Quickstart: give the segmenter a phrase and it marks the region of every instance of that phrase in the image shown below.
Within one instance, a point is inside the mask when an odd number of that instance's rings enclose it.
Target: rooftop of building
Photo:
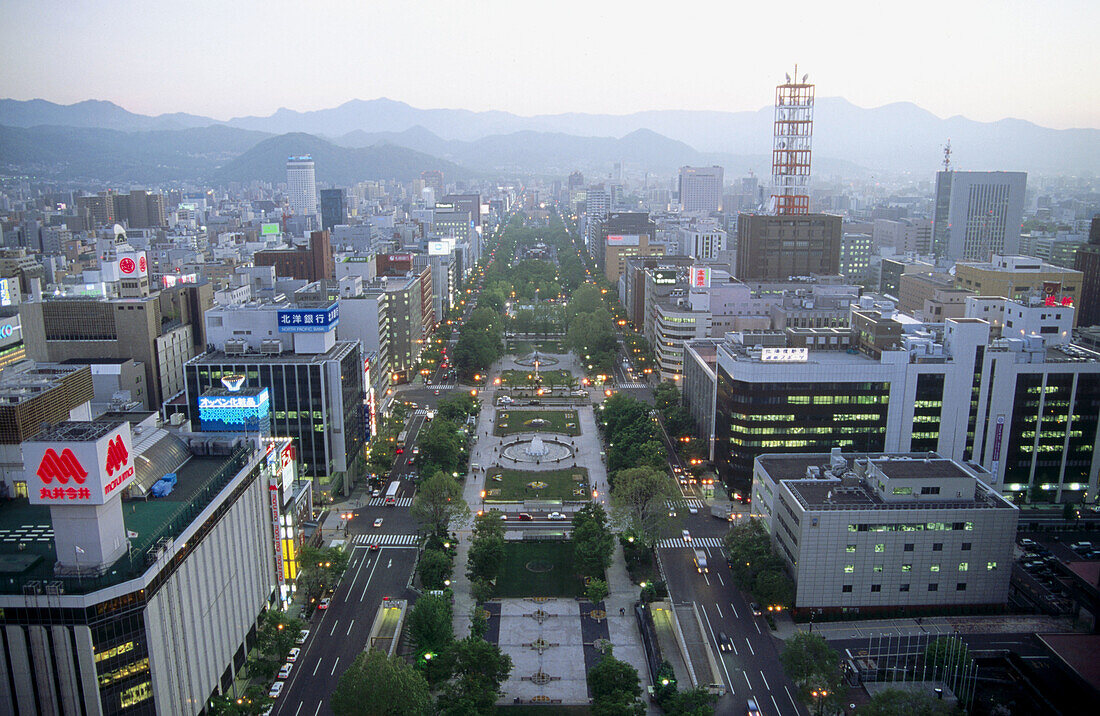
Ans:
[[[1045,273],[1065,273],[1080,274],[1081,272],[1046,262],[1039,258],[1022,255],[1010,255],[1004,256],[994,255],[990,261],[960,261],[956,262],[957,269],[962,267],[988,271],[1012,273],[1024,272]]]
[[[1095,658],[1100,651],[1100,635],[1092,634],[1059,634],[1038,634],[1037,638],[1066,668],[1074,673],[1095,691],[1100,691],[1100,659]]]
[[[190,360],[187,364],[210,365],[239,364],[275,364],[296,363],[317,364],[332,360],[337,360],[343,357],[357,345],[358,341],[336,341],[332,348],[323,353],[299,353],[286,351],[276,354],[268,354],[254,351],[238,354],[228,354],[223,350],[208,351]]]
[[[248,462],[253,451],[246,447],[224,456],[208,457],[194,456],[177,470],[177,483],[173,491],[165,497],[126,501],[123,505],[123,517],[126,531],[131,535],[129,552],[109,566],[101,576],[58,576],[53,571],[57,560],[49,506],[30,505],[26,499],[0,500],[0,593],[21,593],[25,585],[37,579],[47,585],[53,582],[62,583],[65,593],[84,593],[97,590],[139,577],[148,568],[150,551],[164,538],[174,538],[181,534]]]
[[[122,422],[118,420],[109,419],[105,420],[81,421],[70,421],[57,425],[49,427],[28,439],[34,442],[93,442],[117,429]]]

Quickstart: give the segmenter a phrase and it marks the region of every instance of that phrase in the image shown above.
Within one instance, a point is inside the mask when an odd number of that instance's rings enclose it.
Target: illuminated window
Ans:
[[[856,545],[852,544],[848,544],[846,548],[846,552],[849,553],[855,553],[856,551]]]
[[[885,547],[884,543],[879,543],[875,545],[874,551],[877,553],[882,553],[885,551]]]
[[[930,567],[930,571],[933,572],[939,572],[940,570],[940,565],[938,564],[932,564]]]
[[[849,564],[844,566],[844,573],[853,573],[854,571],[854,565]]]
[[[912,570],[912,564],[903,564],[902,567],[902,572],[911,572]]]
[[[958,566],[958,571],[963,572],[968,571],[969,566],[967,562],[960,562]]]

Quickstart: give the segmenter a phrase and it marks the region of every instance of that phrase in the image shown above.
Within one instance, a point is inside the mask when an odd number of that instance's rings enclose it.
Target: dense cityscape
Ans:
[[[760,111],[712,112],[693,107],[629,114],[526,115],[422,108],[386,99],[221,121],[193,114],[143,114],[107,101],[0,99],[0,714],[399,716],[822,716],[1079,714],[1100,692],[1100,221],[1100,130],[936,118],[911,104],[866,111],[824,90],[839,78],[763,63],[737,74],[775,101]]]

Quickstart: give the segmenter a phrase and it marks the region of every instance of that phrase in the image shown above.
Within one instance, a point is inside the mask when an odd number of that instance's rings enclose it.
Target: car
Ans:
[[[296,644],[303,644],[310,635],[310,629],[301,629],[299,634],[295,641]]]
[[[522,521],[530,521],[534,519],[529,513],[524,512],[518,514],[518,519]]]
[[[329,606],[330,602],[330,598],[326,597],[319,602],[317,609],[320,610],[326,610]]]
[[[371,552],[376,552],[380,550],[380,545],[377,543],[372,543],[368,546],[368,550]]]
[[[723,632],[719,632],[718,642],[720,651],[732,651],[733,646],[732,641],[728,635]]]
[[[382,519],[381,517],[374,520],[373,525],[374,528],[379,528],[382,526],[383,522],[383,517]]]
[[[284,685],[284,681],[275,681],[270,688],[268,695],[272,699],[276,698],[280,695]]]
[[[555,512],[548,513],[547,518],[549,520],[564,520],[568,519],[567,516],[560,512]]]
[[[289,662],[283,664],[278,673],[278,679],[285,679],[289,678],[290,673],[293,667],[293,663]]]
[[[761,607],[757,603],[753,602],[750,605],[750,609],[754,617],[755,616],[762,616],[763,613]]]
[[[412,450],[412,454],[414,455],[418,455],[420,451],[419,446],[414,446]]]
[[[404,449],[398,446],[395,450],[395,454],[400,455],[404,453]]]
[[[287,661],[291,663],[295,663],[301,651],[300,647],[295,647],[290,649],[287,656]]]
[[[688,508],[689,513],[693,515],[698,514],[698,510],[696,507],[689,505]]]
[[[685,529],[681,532],[682,538],[684,542],[690,543],[692,540],[692,538],[689,530]]]
[[[371,491],[372,497],[379,497],[381,494],[381,490],[376,488]]]
[[[433,395],[437,396],[441,393],[440,392],[438,389],[433,391]]]
[[[676,511],[673,509],[669,509],[668,516],[671,517],[676,517],[677,515]]]
[[[749,698],[746,703],[746,716],[762,716],[762,713],[758,706],[756,702],[753,698]]]
[[[1019,543],[1022,547],[1030,549],[1036,546],[1036,542],[1028,538],[1024,538],[1020,540],[1019,539]]]

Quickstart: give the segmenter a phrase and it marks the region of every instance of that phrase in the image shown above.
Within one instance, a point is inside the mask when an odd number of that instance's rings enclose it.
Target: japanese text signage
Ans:
[[[761,361],[768,362],[806,362],[808,359],[808,348],[802,347],[798,348],[761,348]]]
[[[677,276],[677,273],[675,269],[659,269],[652,272],[655,285],[675,285]]]
[[[145,251],[136,252],[119,253],[118,268],[120,274],[125,277],[143,277],[148,275],[148,266]]]
[[[339,323],[339,303],[335,303],[324,309],[304,309],[282,310],[278,311],[278,331],[284,333],[297,333],[326,332],[333,329]]]
[[[709,288],[711,279],[711,269],[708,267],[692,267],[690,277],[691,275],[690,284],[692,288]]]
[[[75,442],[71,441],[27,442],[22,445],[29,500],[31,504],[48,505],[100,505],[121,494],[135,476],[135,464],[129,423],[123,424],[94,441]]]

